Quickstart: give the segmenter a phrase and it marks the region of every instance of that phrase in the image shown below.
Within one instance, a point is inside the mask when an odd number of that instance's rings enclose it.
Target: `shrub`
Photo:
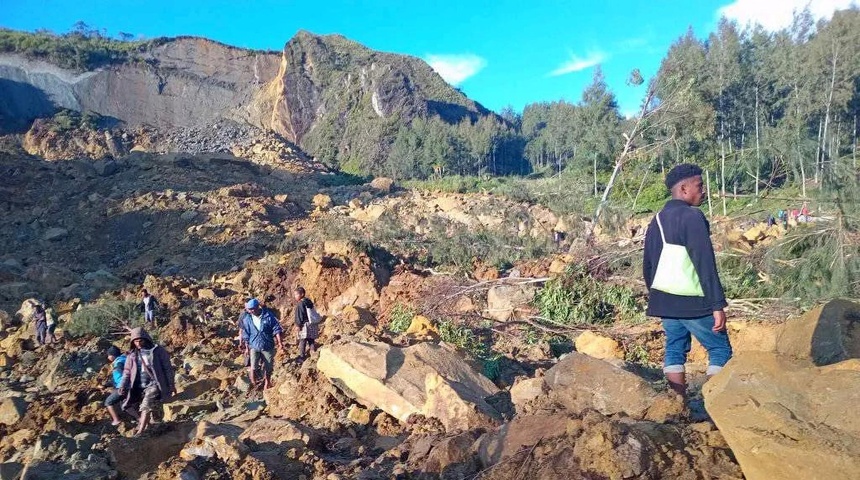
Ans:
[[[144,326],[145,321],[142,315],[138,310],[137,302],[110,300],[98,303],[84,306],[73,313],[71,321],[66,324],[64,331],[72,337],[77,338],[84,336],[104,336],[115,333],[124,332],[125,327],[135,327]]]
[[[467,351],[481,362],[483,369],[483,374],[491,380],[495,380],[499,377],[501,365],[502,355],[492,351],[489,340],[480,338],[472,329],[465,325],[455,323],[450,320],[442,320],[438,325],[440,339],[445,342],[456,346]]]
[[[389,330],[395,333],[403,333],[408,329],[416,313],[414,310],[398,303],[393,308],[389,314],[390,321],[388,326]]]
[[[629,287],[601,282],[590,275],[585,266],[578,264],[569,267],[563,275],[548,282],[536,295],[535,304],[543,318],[550,322],[566,326],[611,324],[615,321],[636,322],[644,321],[644,317],[641,298]]]

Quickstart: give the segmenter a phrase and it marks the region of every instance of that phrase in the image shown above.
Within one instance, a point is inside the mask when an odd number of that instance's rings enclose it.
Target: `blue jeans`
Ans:
[[[155,317],[155,311],[153,310],[148,310],[144,312],[145,314],[145,320],[148,322],[153,322]]]
[[[712,375],[720,371],[732,356],[732,348],[726,331],[716,332],[712,330],[714,323],[713,315],[691,319],[679,319],[663,318],[662,322],[665,333],[665,344],[664,373],[681,373],[685,371],[684,365],[691,348],[691,334],[696,337],[697,341],[707,350],[709,359],[708,375]]]

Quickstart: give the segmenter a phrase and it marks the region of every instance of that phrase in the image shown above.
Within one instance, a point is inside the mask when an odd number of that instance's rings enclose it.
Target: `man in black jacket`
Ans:
[[[664,372],[672,389],[682,395],[686,395],[685,362],[691,347],[691,334],[707,349],[709,358],[708,376],[720,371],[732,356],[732,350],[726,330],[726,317],[723,309],[727,304],[717,270],[708,222],[700,209],[704,197],[701,167],[690,164],[681,164],[673,168],[666,177],[666,184],[673,197],[652,221],[646,233],[643,272],[649,292],[648,316],[661,317],[666,338]]]

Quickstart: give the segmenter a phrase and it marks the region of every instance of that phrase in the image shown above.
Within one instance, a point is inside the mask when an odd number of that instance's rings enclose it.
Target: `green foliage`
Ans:
[[[72,319],[65,326],[65,332],[73,338],[79,338],[85,336],[105,336],[112,333],[122,332],[125,326],[134,327],[145,326],[143,315],[139,311],[137,302],[110,300],[83,306],[72,314]]]
[[[101,116],[96,113],[87,111],[83,113],[66,109],[60,109],[52,118],[49,126],[50,130],[58,133],[62,133],[81,128],[92,130],[97,129],[101,122]]]
[[[112,39],[97,30],[90,29],[86,24],[79,24],[73,31],[60,35],[45,31],[40,31],[36,33],[22,32],[5,29],[0,29],[0,52],[15,53],[34,59],[44,60],[65,68],[81,71],[89,70],[108,65],[139,59],[141,53],[145,51],[150,42],[144,41],[129,41]]]
[[[500,371],[500,363],[503,357],[491,349],[488,340],[480,338],[475,332],[466,325],[458,324],[450,320],[444,320],[438,323],[439,334],[442,341],[454,345],[468,352],[473,356],[482,362],[484,375],[492,380],[498,378]]]
[[[388,326],[389,330],[395,333],[402,333],[407,330],[416,314],[415,310],[398,303],[394,306],[389,314],[390,321]]]
[[[630,288],[601,281],[590,275],[586,267],[577,263],[569,267],[565,274],[549,281],[536,295],[535,304],[539,310],[541,317],[552,323],[568,326],[583,325],[607,325],[616,321],[631,322],[644,322],[644,311],[641,298]]]

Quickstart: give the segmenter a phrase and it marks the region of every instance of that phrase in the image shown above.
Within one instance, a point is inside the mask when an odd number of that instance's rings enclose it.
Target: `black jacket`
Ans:
[[[696,269],[705,297],[681,296],[651,289],[651,285],[654,277],[662,249],[662,242],[659,229],[655,220],[651,221],[646,234],[644,252],[643,275],[650,294],[646,315],[664,318],[697,318],[706,316],[727,306],[723,289],[718,274],[709,225],[702,211],[679,200],[670,200],[659,214],[666,238],[667,243],[684,245]]]
[[[294,323],[298,328],[302,328],[305,324],[309,322],[308,314],[307,313],[307,309],[313,309],[314,305],[312,301],[305,297],[298,303],[294,310]]]

